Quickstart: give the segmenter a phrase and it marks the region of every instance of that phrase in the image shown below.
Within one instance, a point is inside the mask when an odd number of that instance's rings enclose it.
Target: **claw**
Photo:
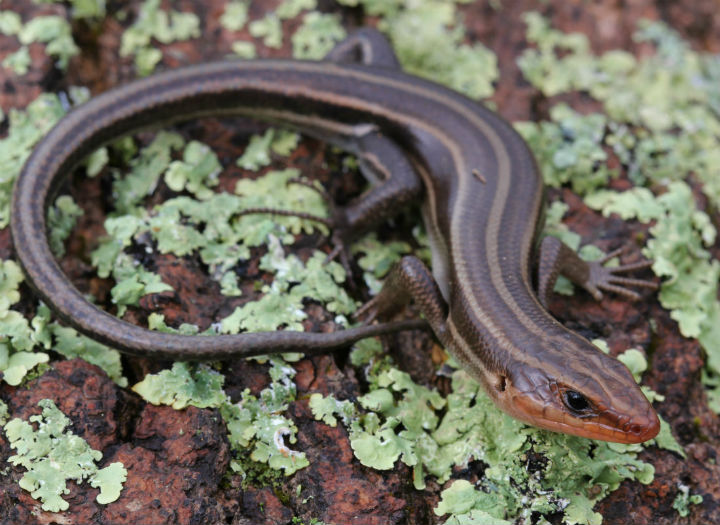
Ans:
[[[375,296],[360,307],[356,312],[351,315],[354,320],[362,320],[364,324],[370,324],[376,319],[377,315],[377,296]]]
[[[296,217],[313,221],[323,224],[329,228],[332,228],[333,222],[329,219],[304,212],[262,207],[257,208],[247,208],[236,213],[237,216],[260,214],[267,214],[272,215]]]
[[[592,282],[588,280],[582,285],[585,289],[587,291],[591,294],[596,301],[602,301],[603,295],[599,288]]]
[[[641,295],[628,287],[637,287],[651,289],[658,289],[657,283],[648,280],[625,277],[621,275],[630,272],[647,268],[652,265],[652,261],[643,261],[612,267],[604,266],[608,261],[627,252],[627,248],[623,247],[612,251],[599,260],[588,263],[590,272],[584,287],[598,300],[602,298],[601,290],[617,294],[632,300],[641,300]]]
[[[621,247],[614,250],[605,255],[605,256],[596,262],[601,265],[603,265],[612,259],[621,255],[628,251],[628,247]]]
[[[606,291],[615,293],[626,297],[634,301],[640,299],[641,295],[633,291],[623,287],[610,284],[603,284],[599,286]]]
[[[313,190],[319,194],[328,204],[330,206],[332,206],[333,202],[331,195],[323,188],[316,185],[312,182],[304,179],[298,178],[291,178],[287,180],[287,185],[294,184],[301,185]]]
[[[657,289],[657,284],[651,281],[647,280],[631,278],[619,277],[615,276],[615,272],[613,272],[613,277],[609,281],[610,284],[621,285],[626,286],[633,286],[652,289]]]
[[[632,271],[639,270],[651,267],[654,261],[645,260],[647,261],[639,261],[639,262],[622,265],[612,268],[616,273],[620,272],[622,273]]]
[[[331,243],[333,247],[330,253],[325,258],[324,265],[338,258],[339,262],[343,267],[346,273],[346,282],[353,286],[354,286],[353,275],[349,245],[345,242],[343,232],[336,229],[335,233],[331,236]]]
[[[324,263],[325,265],[329,263],[335,259],[340,255],[343,250],[343,246],[340,244],[336,244],[329,254],[325,257]]]

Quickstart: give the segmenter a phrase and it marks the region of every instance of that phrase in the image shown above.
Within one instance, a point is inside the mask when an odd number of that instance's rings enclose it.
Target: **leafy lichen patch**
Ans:
[[[25,110],[11,109],[8,116],[9,120],[9,126],[7,136],[0,141],[0,228],[6,228],[9,222],[10,206],[13,185],[25,162],[30,155],[34,147],[65,113],[65,109],[58,96],[50,94],[44,94],[29,104]]]
[[[121,360],[119,352],[80,334],[72,328],[63,326],[53,322],[48,327],[53,337],[52,349],[69,359],[80,358],[103,369],[110,378],[121,387],[128,386],[128,380],[123,376]]]
[[[11,36],[16,36],[21,46],[18,50],[6,56],[0,65],[4,68],[12,69],[17,75],[24,75],[28,73],[31,63],[31,59],[28,46],[35,42],[45,43],[45,53],[57,60],[56,64],[60,69],[65,70],[70,59],[80,52],[72,37],[71,26],[67,20],[59,16],[52,15],[35,17],[23,24],[20,16],[13,11],[0,11],[0,33]]]
[[[101,504],[105,504],[115,501],[119,497],[127,472],[121,463],[113,463],[102,469],[95,464],[102,459],[102,453],[93,449],[82,439],[67,429],[71,422],[55,405],[52,400],[44,399],[39,402],[43,414],[29,417],[29,422],[16,418],[5,423],[3,427],[5,434],[16,454],[7,459],[12,464],[24,467],[27,471],[20,481],[20,486],[31,493],[32,497],[41,500],[43,510],[54,512],[67,510],[70,504],[61,497],[69,492],[66,481],[73,480],[79,483],[87,479],[93,487],[101,489],[95,501]]]
[[[27,376],[28,372],[38,365],[49,361],[49,354],[42,352],[32,352],[37,343],[48,345],[48,340],[45,329],[47,309],[39,311],[37,316],[31,322],[19,312],[11,309],[20,299],[19,287],[24,279],[22,272],[18,264],[11,260],[4,261],[0,260],[0,371],[3,381],[11,385],[18,385]]]
[[[673,503],[673,508],[677,510],[678,514],[682,517],[687,517],[689,514],[689,506],[700,504],[703,500],[703,496],[698,494],[691,494],[688,486],[682,483],[678,483],[678,493]]]
[[[146,0],[141,6],[137,18],[131,26],[123,33],[120,51],[120,57],[132,56],[139,75],[146,76],[153,72],[156,65],[162,60],[162,51],[152,46],[153,39],[163,44],[200,37],[200,20],[194,13],[162,9],[160,0]]]
[[[274,277],[272,284],[263,286],[261,290],[264,294],[260,299],[236,308],[231,315],[221,321],[221,333],[237,333],[241,331],[274,331],[282,327],[291,330],[302,330],[301,321],[307,317],[303,309],[303,302],[309,299],[324,304],[329,312],[344,315],[354,312],[356,308],[355,303],[341,286],[345,278],[345,271],[340,264],[333,262],[325,264],[326,254],[317,251],[304,265],[295,255],[286,256],[278,240],[271,236],[268,252],[261,260],[260,268],[272,273]],[[336,322],[347,325],[347,320],[342,317],[336,317]]]

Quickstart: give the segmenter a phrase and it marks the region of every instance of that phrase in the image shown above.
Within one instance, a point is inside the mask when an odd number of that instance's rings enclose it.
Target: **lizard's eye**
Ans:
[[[566,390],[563,395],[564,404],[572,411],[581,413],[587,411],[591,406],[588,400],[580,393],[576,391],[572,390]]]

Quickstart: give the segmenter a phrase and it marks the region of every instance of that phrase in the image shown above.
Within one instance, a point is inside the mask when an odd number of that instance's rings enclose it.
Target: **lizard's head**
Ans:
[[[586,340],[576,336],[568,339],[572,343],[570,352],[566,346],[562,352],[551,351],[544,356],[542,350],[535,353],[540,363],[537,367],[529,366],[517,367],[498,378],[498,382],[492,394],[499,407],[516,418],[542,428],[588,438],[621,443],[640,443],[653,438],[658,434],[660,426],[659,420],[653,408],[638,386],[627,367],[619,361],[602,353]]]

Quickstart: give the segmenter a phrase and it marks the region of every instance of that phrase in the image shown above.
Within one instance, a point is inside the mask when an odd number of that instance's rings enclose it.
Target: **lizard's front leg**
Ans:
[[[575,284],[584,288],[597,300],[601,300],[603,296],[603,291],[619,294],[631,300],[637,300],[641,296],[636,292],[628,288],[632,286],[653,289],[657,289],[657,283],[647,280],[624,277],[623,274],[649,267],[653,262],[645,261],[613,267],[608,267],[604,264],[614,257],[620,255],[625,250],[621,249],[613,251],[598,261],[583,261],[578,254],[558,239],[547,235],[541,242],[539,257],[538,278],[538,296],[543,306],[547,306],[555,284],[559,275],[565,276]]]

